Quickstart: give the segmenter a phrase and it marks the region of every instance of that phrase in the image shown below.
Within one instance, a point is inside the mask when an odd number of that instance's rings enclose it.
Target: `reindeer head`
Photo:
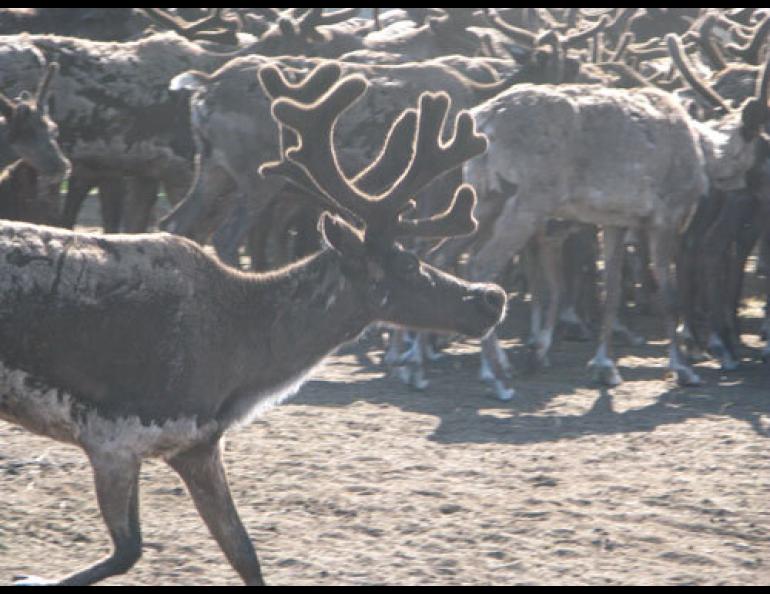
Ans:
[[[62,152],[57,142],[58,128],[48,115],[47,105],[51,80],[58,71],[58,64],[51,64],[44,75],[34,97],[25,92],[15,101],[0,93],[0,113],[5,119],[5,128],[7,141],[20,158],[34,168],[38,174],[52,182],[63,181],[70,169],[70,164]]]
[[[470,284],[429,266],[404,249],[398,239],[409,237],[442,238],[473,233],[477,225],[471,214],[477,197],[470,186],[460,186],[448,211],[421,221],[407,217],[415,206],[413,197],[433,180],[486,150],[486,138],[477,134],[470,113],[459,113],[451,140],[442,143],[442,131],[451,102],[446,94],[422,94],[418,108],[406,110],[397,118],[376,161],[350,180],[339,169],[332,133],[339,116],[364,94],[369,84],[357,75],[341,79],[340,65],[331,62],[318,67],[299,85],[290,85],[276,67],[265,67],[259,76],[266,93],[273,98],[272,114],[282,128],[282,161],[261,166],[262,174],[280,174],[319,198],[337,214],[324,213],[319,221],[320,231],[329,248],[339,255],[342,272],[368,306],[372,319],[411,327],[461,333],[481,337],[499,322],[505,309],[506,294],[494,285]],[[410,155],[405,166],[403,153]]]
[[[708,126],[712,133],[704,135],[703,147],[705,152],[710,179],[718,188],[727,190],[736,189],[745,185],[745,177],[749,170],[757,165],[762,156],[758,140],[770,121],[770,106],[768,102],[770,90],[770,70],[767,63],[761,71],[754,96],[747,99],[737,108],[731,105],[713,89],[695,75],[686,58],[681,39],[673,34],[665,36],[669,53],[675,65],[689,85],[713,108]]]

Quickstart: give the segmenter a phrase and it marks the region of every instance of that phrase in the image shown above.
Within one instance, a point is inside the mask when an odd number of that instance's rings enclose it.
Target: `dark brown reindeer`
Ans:
[[[42,77],[34,97],[24,93],[16,102],[0,93],[0,113],[6,122],[0,129],[6,143],[19,158],[0,172],[0,218],[42,224],[58,225],[60,216],[59,186],[70,170],[70,164],[57,144],[58,128],[48,115],[47,103],[52,80],[58,71],[58,64],[50,64]]]
[[[762,137],[759,148],[764,154],[749,173],[746,184],[724,190],[716,187],[702,202],[688,230],[681,259],[683,271],[691,277],[689,283],[694,298],[686,299],[690,306],[685,313],[683,335],[691,349],[691,356],[701,357],[704,348],[719,361],[724,371],[736,370],[740,363],[740,336],[739,309],[746,261],[770,221],[770,165],[767,158],[770,153],[767,137]],[[743,103],[752,96],[762,75],[762,68],[741,63],[731,63],[719,71],[708,81],[698,76],[686,60],[676,57],[675,65],[694,93],[693,100],[702,119],[716,120]],[[712,51],[721,55],[721,50],[713,43]]]
[[[477,135],[468,112],[459,113],[451,139],[443,143],[440,132],[451,103],[447,95],[423,94],[418,109],[406,110],[394,124],[379,158],[370,167],[368,176],[381,176],[380,163],[409,147],[409,163],[378,197],[368,195],[339,171],[332,136],[338,116],[364,93],[368,84],[360,77],[341,78],[339,66],[331,63],[314,71],[301,86],[288,86],[275,69],[263,70],[261,78],[272,93],[292,96],[274,101],[273,113],[295,146],[282,145],[282,162],[267,165],[267,172],[287,175],[360,223],[355,226],[327,213],[319,221],[326,248],[298,263],[267,274],[247,274],[225,267],[191,241],[166,234],[103,237],[17,223],[0,225],[0,417],[37,433],[82,447],[92,464],[99,506],[115,546],[111,556],[58,582],[64,585],[86,585],[129,570],[142,554],[138,506],[138,476],[143,458],[162,457],[185,481],[198,510],[233,567],[247,584],[263,583],[258,559],[232,501],[222,460],[221,436],[233,425],[243,423],[292,394],[327,354],[377,321],[482,337],[502,319],[506,294],[495,285],[467,283],[427,265],[399,247],[399,236],[448,236],[473,232],[475,193],[469,186],[460,186],[448,211],[422,221],[405,217],[414,195],[431,180],[486,150],[485,137]],[[24,583],[45,583],[32,577]]]

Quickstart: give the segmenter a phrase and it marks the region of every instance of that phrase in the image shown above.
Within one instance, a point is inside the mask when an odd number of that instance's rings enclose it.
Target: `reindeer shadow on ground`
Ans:
[[[659,343],[619,349],[635,358],[635,365],[618,366],[627,383],[619,389],[600,388],[592,381],[585,367],[586,354],[593,345],[573,349],[573,344],[563,344],[553,355],[558,367],[532,374],[519,374],[513,381],[519,395],[511,403],[501,403],[477,380],[478,356],[476,352],[450,354],[431,366],[429,378],[432,385],[424,392],[412,391],[378,367],[379,354],[348,349],[362,366],[355,370],[347,381],[312,381],[290,404],[299,404],[341,407],[360,401],[394,406],[406,412],[435,416],[440,422],[428,439],[440,443],[493,443],[515,445],[562,441],[586,436],[652,432],[657,428],[707,416],[730,417],[745,422],[761,437],[770,437],[770,366],[759,363],[759,350],[748,348],[740,371],[726,375],[712,366],[698,367],[705,383],[699,388],[678,388],[671,379],[663,387],[663,391],[650,397],[643,406],[628,408],[624,398],[636,383],[663,379],[664,349]],[[507,348],[512,361],[525,360],[527,347]],[[563,402],[579,398],[583,406],[577,413]]]

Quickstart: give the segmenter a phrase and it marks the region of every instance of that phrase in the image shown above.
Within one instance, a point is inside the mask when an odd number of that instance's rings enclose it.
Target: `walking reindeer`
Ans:
[[[451,140],[442,143],[441,130],[451,103],[447,95],[423,94],[416,109],[406,110],[392,127],[381,154],[366,173],[388,180],[380,196],[367,195],[338,169],[332,137],[338,116],[365,93],[368,83],[360,77],[342,78],[339,65],[332,63],[313,71],[300,86],[289,85],[275,69],[261,71],[261,81],[274,97],[273,115],[284,128],[283,160],[264,169],[288,176],[314,191],[324,203],[350,215],[353,223],[325,213],[319,222],[326,248],[291,266],[265,274],[247,274],[226,267],[189,240],[165,234],[102,237],[17,223],[0,224],[0,417],[42,435],[82,447],[92,464],[98,503],[115,548],[107,558],[56,582],[65,585],[86,585],[128,571],[141,556],[138,479],[143,458],[161,457],[183,478],[199,512],[233,567],[247,584],[263,583],[257,556],[238,515],[225,476],[221,444],[224,433],[294,393],[323,357],[376,321],[483,337],[503,318],[506,293],[494,285],[468,283],[425,264],[399,246],[399,237],[417,236],[443,237],[473,232],[474,190],[460,186],[448,211],[420,221],[405,217],[413,196],[428,182],[486,150],[485,138],[477,134],[468,112],[458,115]],[[411,147],[409,163],[397,173],[384,166],[403,147]],[[48,583],[32,577],[27,584]]]

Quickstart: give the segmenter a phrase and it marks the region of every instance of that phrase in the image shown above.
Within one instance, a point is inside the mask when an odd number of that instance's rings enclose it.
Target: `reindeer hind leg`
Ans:
[[[15,585],[40,585],[87,586],[116,575],[124,574],[137,562],[141,555],[142,543],[139,520],[138,483],[140,460],[131,454],[89,450],[88,454],[92,465],[98,505],[113,542],[114,550],[110,556],[86,569],[77,572],[57,582],[52,582],[33,577],[26,576],[17,580]]]

